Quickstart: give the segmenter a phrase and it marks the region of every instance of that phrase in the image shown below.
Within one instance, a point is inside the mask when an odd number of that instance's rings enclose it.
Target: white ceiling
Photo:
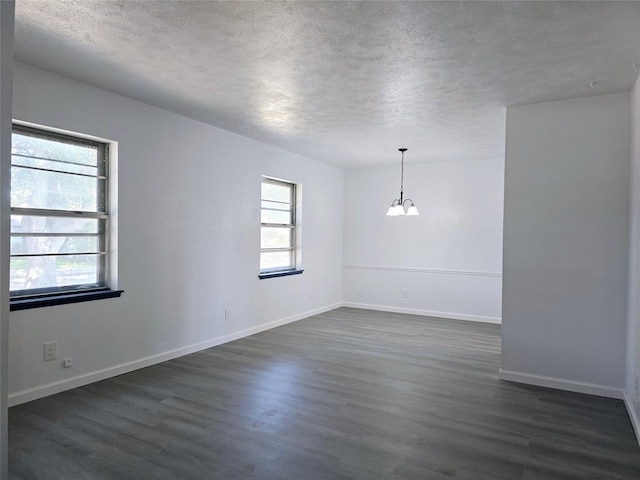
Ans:
[[[16,0],[16,59],[318,160],[345,167],[398,163],[398,147],[407,146],[406,163],[497,158],[504,156],[505,106],[631,90],[638,73],[634,65],[640,64],[640,2],[410,2],[392,1],[362,2],[336,1],[279,2]]]

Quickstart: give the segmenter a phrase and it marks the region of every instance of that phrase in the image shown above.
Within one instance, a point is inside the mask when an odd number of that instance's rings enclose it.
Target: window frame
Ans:
[[[86,252],[87,255],[97,255],[97,281],[93,283],[83,283],[65,286],[59,286],[14,290],[10,291],[10,310],[18,310],[70,303],[74,303],[97,299],[119,297],[123,290],[110,289],[112,256],[111,247],[112,218],[110,214],[111,173],[110,166],[110,142],[69,132],[62,132],[33,125],[14,122],[12,126],[12,134],[23,134],[46,140],[85,147],[96,148],[98,156],[96,175],[97,183],[95,210],[85,211],[64,210],[52,208],[42,208],[10,206],[11,215],[63,218],[93,219],[97,221],[97,229],[95,236],[97,241],[96,252]],[[10,253],[10,258],[38,256],[42,257],[51,256],[51,253],[33,254],[28,253],[20,254]],[[12,225],[10,234],[12,238],[22,232],[14,232]],[[83,252],[64,254],[65,256],[82,255]],[[15,166],[12,161],[11,170],[26,167]],[[56,170],[50,171],[65,174]],[[65,160],[57,160],[64,164]],[[67,175],[79,175],[73,173]]]
[[[300,250],[299,227],[298,221],[299,213],[299,201],[300,185],[293,182],[276,178],[266,176],[262,176],[260,186],[261,215],[260,222],[260,265],[262,262],[262,254],[272,252],[289,252],[291,261],[289,265],[278,267],[259,268],[259,279],[279,277],[300,274],[304,271],[299,268],[300,262]],[[262,221],[263,203],[265,201],[276,203],[289,204],[290,222],[286,223],[274,223]],[[262,229],[267,228],[289,229],[290,243],[290,247],[262,247]],[[269,199],[263,198],[262,189],[265,183],[289,187],[291,202],[279,202]]]

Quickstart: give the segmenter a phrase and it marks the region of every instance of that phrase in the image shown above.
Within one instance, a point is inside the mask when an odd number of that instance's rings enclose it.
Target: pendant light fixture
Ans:
[[[404,154],[407,150],[407,148],[398,148],[402,155],[401,166],[401,182],[400,195],[399,199],[394,199],[386,214],[388,216],[401,216],[405,215],[410,216],[415,216],[419,215],[418,210],[411,199],[403,199],[403,188],[404,166]],[[405,213],[405,205],[408,201],[409,206]]]

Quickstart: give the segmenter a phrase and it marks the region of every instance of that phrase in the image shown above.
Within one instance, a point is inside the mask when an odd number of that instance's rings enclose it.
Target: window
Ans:
[[[297,188],[296,184],[270,178],[263,177],[261,189],[261,238],[260,261],[260,278],[295,274],[303,272],[296,269],[296,253],[297,249],[296,240],[297,235],[296,220],[296,202]]]
[[[12,136],[11,177],[11,221],[10,292],[13,304],[14,299],[39,297],[108,289],[108,236],[109,229],[108,200],[108,144],[21,126],[14,125]]]

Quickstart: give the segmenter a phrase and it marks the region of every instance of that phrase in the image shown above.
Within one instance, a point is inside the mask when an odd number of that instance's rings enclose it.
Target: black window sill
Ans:
[[[16,298],[10,299],[10,311],[22,310],[52,306],[90,301],[103,299],[120,297],[124,290],[117,290],[106,289],[104,290],[95,290],[91,291],[56,294]]]
[[[274,272],[270,272],[260,273],[258,278],[260,279],[264,279],[280,277],[296,275],[302,274],[305,271],[297,269],[295,270],[280,271]]]

